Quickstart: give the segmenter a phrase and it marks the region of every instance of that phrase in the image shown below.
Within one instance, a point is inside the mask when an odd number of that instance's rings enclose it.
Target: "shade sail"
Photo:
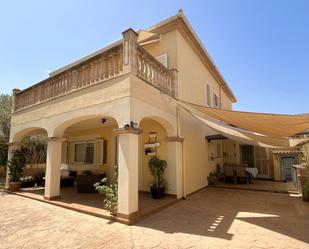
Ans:
[[[234,127],[223,122],[221,120],[215,119],[208,115],[203,112],[201,112],[199,108],[195,108],[195,105],[187,102],[181,101],[175,101],[177,105],[181,107],[188,112],[194,117],[204,124],[209,127],[228,138],[241,142],[248,144],[264,147],[274,147],[272,148],[281,147],[292,147],[296,146],[301,143],[309,140],[308,138],[293,138],[271,137],[260,134],[253,131],[250,131],[235,127]]]
[[[309,128],[309,115],[292,115],[270,114],[247,112],[234,111],[230,110],[225,110],[207,107],[191,103],[184,101],[178,100],[178,104],[184,104],[191,107],[200,112],[208,116],[234,126],[241,128],[245,130],[254,132],[262,134],[270,137],[277,138],[282,138],[291,136],[304,131]]]

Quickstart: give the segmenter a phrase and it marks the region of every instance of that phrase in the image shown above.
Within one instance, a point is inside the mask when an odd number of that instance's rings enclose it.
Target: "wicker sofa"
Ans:
[[[77,175],[76,180],[76,184],[77,192],[80,193],[95,193],[97,192],[94,187],[94,185],[97,181],[98,182],[103,179],[107,175],[104,173],[100,174],[86,175]]]

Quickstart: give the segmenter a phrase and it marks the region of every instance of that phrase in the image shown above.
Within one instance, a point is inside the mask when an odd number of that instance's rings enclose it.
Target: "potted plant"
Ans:
[[[9,191],[13,192],[17,192],[19,190],[22,183],[20,180],[20,179],[22,175],[23,169],[25,166],[26,159],[22,150],[15,150],[13,153],[12,158],[8,161],[7,166],[7,167],[9,171]]]
[[[153,183],[150,187],[150,193],[152,198],[155,199],[159,199],[163,198],[165,189],[165,183],[162,177],[167,166],[167,162],[164,160],[159,159],[157,156],[153,156],[149,161],[148,164],[149,170],[151,174],[154,178],[154,182]]]
[[[211,185],[215,185],[215,183],[217,179],[217,173],[214,169],[214,171],[210,172],[208,176],[207,175],[208,184]]]
[[[116,167],[115,166],[114,175],[115,182],[116,183],[107,185],[107,177],[104,177],[101,181],[94,184],[95,189],[101,194],[104,194],[105,196],[103,203],[103,206],[109,210],[111,215],[116,216],[117,214],[118,191],[118,168]]]
[[[34,187],[36,182],[33,176],[27,176],[25,177],[21,177],[21,179],[20,179],[22,183],[21,186],[23,188],[25,188]]]

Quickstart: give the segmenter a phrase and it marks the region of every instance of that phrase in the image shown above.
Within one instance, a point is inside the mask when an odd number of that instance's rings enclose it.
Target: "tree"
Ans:
[[[0,97],[0,165],[6,165],[7,159],[8,150],[8,146],[10,130],[11,107],[12,101],[11,96],[7,94],[1,94]]]

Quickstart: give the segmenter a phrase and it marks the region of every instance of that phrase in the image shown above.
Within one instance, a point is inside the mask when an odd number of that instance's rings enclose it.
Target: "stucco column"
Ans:
[[[47,148],[46,171],[45,176],[45,186],[44,199],[50,200],[59,198],[60,196],[60,173],[61,159],[62,145],[63,139],[61,138],[50,138],[48,139]]]
[[[137,72],[137,65],[138,61],[137,56],[137,46],[138,34],[131,28],[128,29],[122,33],[123,35],[123,73],[128,73],[130,72],[136,74]]]
[[[122,218],[129,219],[135,216],[138,210],[138,164],[139,160],[138,156],[139,150],[139,135],[142,131],[142,129],[131,127],[133,128],[123,128],[114,130],[118,137],[118,216]]]
[[[14,150],[19,149],[21,145],[21,143],[18,143],[14,142],[16,143],[11,143],[9,144],[8,155],[8,161],[12,158]],[[9,187],[9,170],[7,167],[6,173],[5,188],[6,189],[10,188]]]
[[[177,197],[178,199],[184,197],[185,197],[183,181],[184,181],[183,158],[183,143],[184,139],[181,137],[176,137],[167,137],[167,141],[169,142],[169,153],[168,158],[169,156],[169,162],[174,164],[175,166],[175,172],[173,175],[175,176],[176,186],[176,191]]]

